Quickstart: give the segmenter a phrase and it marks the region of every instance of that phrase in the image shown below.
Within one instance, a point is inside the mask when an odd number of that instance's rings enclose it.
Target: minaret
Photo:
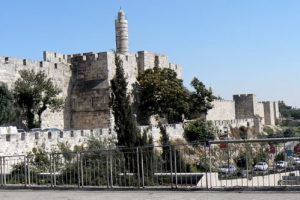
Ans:
[[[118,16],[116,20],[115,21],[116,42],[116,52],[119,53],[124,54],[128,53],[128,22],[125,16],[125,13],[121,8],[118,13]]]

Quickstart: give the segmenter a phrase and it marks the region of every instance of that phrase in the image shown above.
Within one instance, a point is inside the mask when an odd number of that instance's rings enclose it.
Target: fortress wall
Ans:
[[[42,116],[42,127],[53,127],[64,128],[68,123],[69,114],[68,109],[69,111],[68,103],[69,99],[68,98],[70,83],[71,75],[70,64],[64,63],[56,63],[41,61],[36,61],[28,59],[23,59],[8,57],[0,57],[0,81],[6,84],[11,90],[13,87],[15,82],[20,76],[18,72],[21,70],[33,70],[37,72],[40,71],[44,71],[48,78],[53,79],[55,84],[61,88],[62,92],[60,96],[62,98],[66,101],[64,110],[59,112],[54,113],[49,110],[45,111]]]
[[[125,75],[126,78],[128,83],[127,87],[128,91],[131,91],[132,89],[132,84],[134,84],[138,75],[138,70],[137,55],[134,53],[129,53],[125,55],[121,54],[119,54],[119,55],[123,62],[123,67]],[[115,69],[111,74],[115,75]],[[113,57],[114,59],[114,56]]]
[[[267,102],[263,102],[264,107],[265,123],[267,125],[275,125],[275,117],[274,106],[273,102],[265,101]]]
[[[109,67],[108,58],[108,53],[106,52],[103,52],[99,53],[93,53],[75,54],[71,56],[71,60],[73,67],[73,75],[74,81],[85,81],[99,79],[104,79],[104,80],[108,78],[108,65]]]
[[[173,70],[177,73],[177,77],[180,79],[182,79],[183,73],[182,66],[178,65],[179,64],[175,64],[169,63],[169,68]]]
[[[46,152],[50,152],[57,151],[59,143],[63,143],[67,145],[72,149],[76,146],[86,145],[86,142],[92,137],[111,140],[115,142],[117,141],[117,136],[112,129],[107,128],[78,130],[58,132],[31,132],[22,134],[11,131],[11,127],[9,132],[1,129],[0,140],[0,156],[25,155],[29,152],[34,148],[39,148],[43,147]],[[171,124],[166,126],[166,130],[171,140],[179,139],[183,138],[183,124]],[[160,145],[160,136],[161,138],[160,130],[158,126],[142,126],[140,129],[142,134],[144,130],[150,135],[152,135],[155,145]]]
[[[256,99],[255,95],[251,94],[243,94],[239,95],[233,95],[233,99],[235,102],[235,114],[237,119],[251,118],[254,117],[256,110],[255,105],[256,107]]]
[[[60,53],[47,51],[44,51],[43,53],[43,57],[44,61],[56,63],[61,63],[59,62],[65,63],[69,63],[68,60],[68,55]]]
[[[251,118],[247,118],[249,119],[245,119],[227,120],[217,120],[211,121],[213,125],[217,128],[218,131],[221,135],[224,134],[230,133],[230,130],[233,128],[240,128],[241,126],[253,128],[256,130],[259,128],[257,123],[256,123],[255,119]],[[249,133],[248,136],[248,137],[252,137]]]
[[[70,128],[75,129],[83,129],[100,128],[109,127],[110,123],[109,100],[109,88],[110,80],[109,78],[112,64],[111,53],[109,52],[102,52],[100,53],[91,53],[75,54],[71,56],[71,60],[73,67],[73,72],[74,86],[71,93],[71,111]]]
[[[138,67],[138,71],[139,73],[143,73],[145,70],[155,68],[153,67],[165,68],[169,68],[174,70],[177,74],[178,78],[182,78],[182,68],[180,65],[174,64],[169,63],[168,57],[166,55],[153,53],[151,52],[143,51],[139,51],[138,54],[137,61]]]
[[[166,131],[168,135],[170,140],[174,140],[179,139],[184,140],[183,133],[184,135],[184,129],[183,124],[179,123],[181,124],[170,124],[166,125]],[[148,136],[152,136],[154,144],[155,145],[161,145],[160,138],[161,138],[161,134],[159,126],[153,126],[149,125],[151,126],[140,126],[141,133],[142,135],[145,130]]]
[[[85,145],[89,138],[94,137],[105,138],[115,140],[116,136],[110,129],[107,128],[105,129],[78,130],[59,132],[31,132],[22,134],[18,133],[14,134],[0,134],[0,156],[25,155],[29,152],[34,148],[44,148],[46,152],[52,152],[58,149],[58,144],[63,143],[67,145],[72,149],[73,149],[75,145]]]
[[[207,115],[206,118],[208,120],[234,120],[235,118],[235,102],[233,101],[216,100],[212,102],[213,106],[213,108],[209,110]]]
[[[262,122],[264,122],[265,115],[264,108],[264,104],[260,102],[254,104],[255,106],[255,115],[257,115],[261,117],[263,119]]]
[[[279,107],[278,102],[273,102],[274,111],[274,115],[275,123],[277,123],[277,121],[280,117]]]

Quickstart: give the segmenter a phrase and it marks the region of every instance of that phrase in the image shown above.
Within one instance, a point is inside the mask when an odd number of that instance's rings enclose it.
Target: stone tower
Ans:
[[[125,13],[121,8],[118,13],[118,16],[116,20],[115,19],[115,24],[116,42],[116,52],[119,53],[124,54],[128,53],[128,22],[126,18]]]

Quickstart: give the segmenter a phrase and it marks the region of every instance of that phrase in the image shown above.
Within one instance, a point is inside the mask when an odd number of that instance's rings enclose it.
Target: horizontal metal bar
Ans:
[[[210,144],[221,144],[238,143],[253,143],[270,142],[283,142],[296,141],[300,141],[300,137],[291,137],[287,138],[271,138],[253,139],[247,139],[233,140],[227,139],[229,140],[213,140],[207,142]]]

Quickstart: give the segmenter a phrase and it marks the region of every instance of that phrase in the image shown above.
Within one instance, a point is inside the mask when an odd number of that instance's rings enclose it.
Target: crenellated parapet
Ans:
[[[85,146],[87,141],[92,137],[106,139],[110,139],[114,141],[116,137],[115,133],[109,128],[102,129],[77,130],[64,131],[42,132],[32,132],[16,133],[12,133],[0,134],[0,156],[17,155],[25,155],[29,152],[31,152],[33,148],[44,148],[46,152],[52,152],[57,150],[59,144],[62,143],[68,146],[72,149],[76,146],[81,146],[81,145]]]
[[[140,51],[136,54],[138,54],[138,58],[137,58],[139,73],[143,73],[145,70],[155,68],[153,67],[165,68],[169,68],[173,70],[177,73],[178,78],[182,78],[182,67],[179,65],[170,63],[168,58],[166,55],[154,53],[146,51]]]

